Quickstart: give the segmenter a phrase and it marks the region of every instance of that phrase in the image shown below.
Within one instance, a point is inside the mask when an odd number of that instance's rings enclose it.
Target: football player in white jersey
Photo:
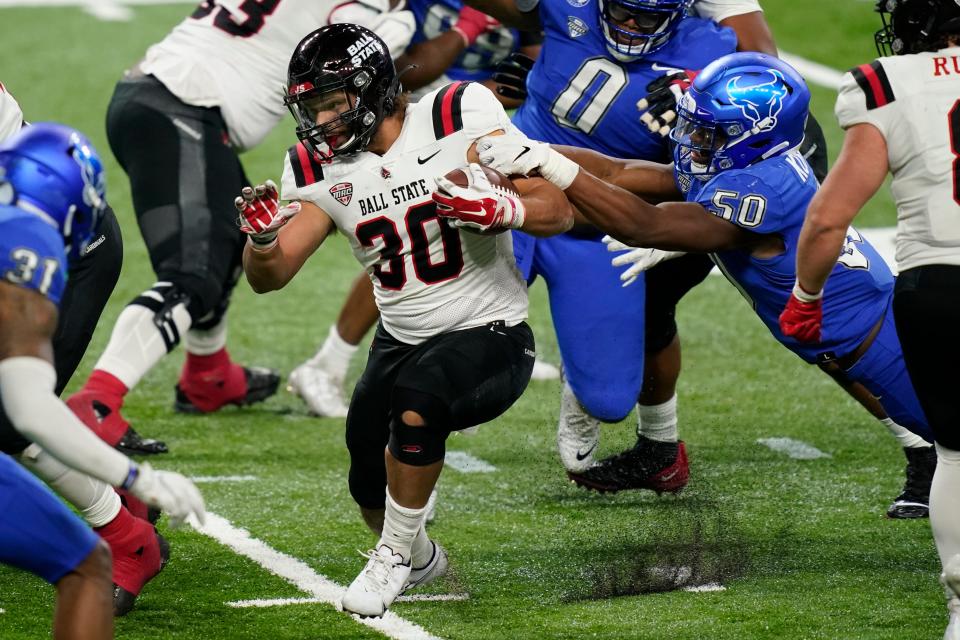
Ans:
[[[899,273],[894,291],[893,310],[908,372],[935,436],[938,459],[930,494],[930,521],[944,571],[942,576],[951,615],[945,639],[960,640],[960,456],[960,406],[956,394],[956,375],[944,371],[960,359],[960,219],[960,72],[960,5],[954,0],[882,0],[877,4],[885,25],[876,35],[881,57],[844,75],[835,111],[841,127],[847,131],[838,161],[809,207],[798,247],[796,287],[779,321],[784,332],[806,342],[821,339],[823,287],[845,240],[847,227],[865,203],[880,189],[889,171],[893,176],[891,188],[898,208],[896,257]]]
[[[346,437],[351,459],[349,486],[367,525],[381,536],[366,565],[344,595],[343,609],[365,616],[381,616],[400,592],[441,575],[447,564],[445,552],[427,537],[423,525],[427,501],[442,468],[448,433],[491,420],[509,408],[527,386],[535,354],[533,336],[526,323],[527,289],[515,265],[508,228],[546,235],[565,231],[572,223],[572,212],[561,191],[539,179],[517,181],[521,197],[489,182],[480,165],[464,167],[467,186],[457,186],[442,176],[476,159],[475,139],[510,128],[508,117],[492,92],[479,84],[455,82],[408,105],[385,45],[370,30],[354,25],[330,25],[307,36],[296,49],[289,68],[287,103],[297,119],[300,142],[287,153],[280,195],[272,183],[245,190],[237,202],[249,240],[243,254],[247,279],[258,293],[282,288],[332,231],[341,231],[373,281],[381,319],[363,376],[356,386],[347,420]],[[280,207],[279,196],[292,202]],[[331,155],[329,164],[317,159]]]
[[[227,354],[225,313],[239,272],[244,235],[236,229],[233,197],[248,183],[237,154],[258,144],[286,113],[276,94],[284,84],[289,53],[309,31],[332,20],[367,20],[387,36],[398,53],[404,50],[414,29],[411,16],[388,11],[390,0],[343,4],[330,0],[207,0],[163,39],[118,83],[107,112],[107,132],[112,150],[129,177],[137,219],[158,281],[124,308],[116,322],[108,344],[83,388],[68,399],[68,404],[88,426],[110,444],[138,453],[166,452],[164,444],[138,438],[120,412],[125,396],[160,359],[184,340],[187,355],[176,393],[175,409],[185,412],[212,412],[227,404],[246,405],[273,395],[280,380],[276,371],[235,365]]]

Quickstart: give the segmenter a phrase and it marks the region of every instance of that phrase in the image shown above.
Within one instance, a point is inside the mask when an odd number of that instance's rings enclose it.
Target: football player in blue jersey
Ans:
[[[561,236],[544,239],[513,233],[517,263],[529,282],[542,275],[548,287],[551,309],[565,372],[557,439],[561,460],[571,477],[592,467],[601,422],[618,422],[628,415],[640,399],[642,439],[650,445],[639,472],[647,488],[672,491],[680,490],[688,480],[684,443],[661,434],[675,431],[675,385],[679,372],[679,346],[673,308],[682,295],[705,277],[712,265],[705,256],[688,256],[668,266],[671,275],[661,279],[655,292],[639,279],[635,287],[623,289],[611,276],[608,253],[596,229],[586,225]],[[543,52],[526,77],[527,99],[517,112],[513,122],[526,134],[539,140],[594,149],[615,157],[666,161],[669,157],[668,141],[658,132],[634,126],[627,135],[623,128],[637,121],[637,102],[646,97],[649,84],[666,73],[699,68],[737,48],[734,32],[715,23],[688,15],[690,0],[614,0],[516,3],[511,12],[497,14],[491,4],[510,5],[506,1],[474,3],[512,26],[544,30]]]
[[[56,396],[52,341],[69,266],[85,255],[105,209],[104,183],[101,160],[88,140],[71,128],[54,124],[37,124],[26,128],[0,145],[0,382],[0,400],[11,425],[32,444],[21,454],[22,462],[47,478],[73,502],[86,503],[83,495],[101,494],[104,484],[126,489],[148,505],[166,510],[175,522],[192,514],[204,518],[203,500],[193,484],[180,474],[153,470],[148,464],[138,465],[90,432]],[[96,536],[57,501],[5,464],[0,495],[5,506],[0,517],[0,558],[57,583],[97,551]],[[97,598],[86,591],[82,575],[68,581],[71,591],[82,589],[92,611]],[[110,582],[102,595],[110,616]],[[107,500],[99,509],[104,510],[120,506]],[[101,622],[91,623],[91,629],[107,629]]]
[[[712,254],[721,271],[743,294],[777,340],[809,363],[834,363],[850,381],[861,383],[876,396],[890,417],[929,442],[932,433],[906,373],[892,314],[893,275],[874,248],[853,228],[848,229],[844,250],[829,279],[823,312],[824,341],[811,346],[783,334],[777,318],[793,292],[797,241],[807,207],[819,187],[811,168],[799,152],[810,96],[801,76],[787,64],[769,55],[739,52],[722,58],[705,67],[679,105],[678,123],[671,136],[675,144],[673,165],[618,160],[585,150],[563,149],[563,155],[547,145],[516,136],[480,140],[480,160],[503,172],[523,174],[535,170],[562,188],[587,219],[623,243],[633,246]],[[607,490],[620,479],[590,476],[595,488]],[[687,202],[666,202],[682,195]]]

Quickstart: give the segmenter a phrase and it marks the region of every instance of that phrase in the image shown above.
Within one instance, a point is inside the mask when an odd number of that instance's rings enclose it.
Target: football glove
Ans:
[[[148,505],[157,508],[169,515],[171,527],[175,527],[182,523],[188,516],[193,515],[200,524],[204,524],[206,515],[204,501],[199,491],[191,480],[176,472],[153,470],[149,463],[141,463],[137,465],[132,465],[130,475],[135,477],[129,486],[124,486],[135,496]]]
[[[509,99],[525,100],[527,96],[526,79],[535,62],[533,58],[515,51],[496,66],[493,80],[497,85],[496,89],[497,93]]]
[[[606,245],[609,252],[627,252],[612,259],[611,264],[616,267],[631,265],[619,275],[623,287],[628,286],[636,281],[640,274],[663,261],[672,259],[682,256],[685,252],[670,251],[648,248],[635,248],[625,244],[609,236],[604,236],[603,241]]]
[[[657,78],[647,85],[647,95],[638,102],[636,106],[642,113],[640,120],[654,133],[666,137],[674,125],[677,115],[676,110],[677,104],[685,92],[688,90],[699,71],[677,69]]]
[[[480,162],[508,176],[515,175],[527,175],[538,173],[544,178],[564,190],[574,181],[580,169],[579,165],[552,149],[548,144],[532,140],[520,134],[509,134],[498,136],[484,136],[477,141],[477,150]]]
[[[822,326],[822,291],[815,294],[811,294],[804,290],[797,281],[783,311],[779,317],[780,329],[785,336],[793,337],[800,342],[807,343],[821,342]]]
[[[473,8],[465,5],[460,11],[457,20],[451,29],[455,31],[464,39],[466,48],[472,46],[479,36],[488,31],[496,28],[501,25],[496,19]]]
[[[234,203],[239,213],[238,223],[242,232],[248,234],[256,250],[267,250],[276,244],[279,229],[301,210],[300,202],[292,202],[282,207],[279,203],[279,197],[276,185],[271,179],[254,187],[244,187]]]
[[[478,230],[482,232],[505,229],[518,229],[523,225],[525,218],[525,208],[520,198],[500,187],[493,186],[487,178],[481,166],[472,162],[465,172],[468,178],[468,184],[465,188],[458,186],[443,176],[435,178],[437,190],[433,192],[432,197],[437,206],[438,216],[448,219],[452,225]]]

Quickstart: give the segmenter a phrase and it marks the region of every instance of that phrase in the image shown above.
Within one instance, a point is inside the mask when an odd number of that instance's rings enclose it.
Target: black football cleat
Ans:
[[[937,458],[935,447],[903,448],[908,461],[905,472],[906,478],[902,492],[888,508],[886,516],[893,519],[916,519],[929,517],[929,495],[934,472],[936,468]]]
[[[243,367],[246,384],[246,392],[243,397],[227,401],[223,404],[232,404],[238,406],[245,406],[264,401],[276,393],[280,382],[280,376],[279,371],[262,367]],[[196,406],[178,384],[175,388],[176,394],[174,408],[176,412],[196,414],[209,412],[201,409]]]
[[[114,617],[121,617],[127,614],[133,609],[137,597],[140,593],[134,593],[114,583],[113,599]],[[169,560],[170,554],[170,545],[162,535],[154,529],[159,549],[159,567],[155,571],[150,571],[150,575],[146,576],[143,582],[144,584],[155,577],[165,566]],[[142,546],[138,551],[139,556],[145,552]]]
[[[567,472],[568,477],[579,486],[599,492],[616,492],[624,490],[645,489],[653,490],[659,494],[664,492],[677,493],[685,487],[689,478],[689,468],[684,442],[667,443],[655,441],[640,435],[636,444],[633,448],[604,459],[582,472]]]
[[[131,427],[128,427],[123,436],[117,444],[115,448],[127,455],[150,455],[166,453],[170,450],[164,442],[157,440],[143,437]]]

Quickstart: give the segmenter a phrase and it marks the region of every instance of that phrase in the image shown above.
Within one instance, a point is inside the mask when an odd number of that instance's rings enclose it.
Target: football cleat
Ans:
[[[929,516],[929,495],[934,472],[937,464],[937,456],[935,447],[903,448],[908,461],[905,472],[906,478],[902,492],[889,507],[886,513],[888,518],[899,519],[910,519],[925,518]]]
[[[562,464],[568,472],[579,473],[585,471],[594,464],[594,455],[600,439],[600,421],[588,414],[574,395],[572,388],[565,382],[562,389],[560,412],[557,434],[557,444]]]
[[[689,478],[689,466],[684,442],[661,442],[652,440],[640,435],[636,444],[633,448],[602,460],[586,470],[578,473],[568,472],[568,477],[579,486],[601,492],[615,492],[634,489],[649,489],[658,493],[669,492],[673,493],[678,492],[686,486]]]
[[[117,520],[97,531],[110,547],[113,560],[114,608],[114,616],[123,616],[131,610],[144,585],[161,571],[169,559],[170,553],[169,544],[150,523],[129,514],[120,514]]]
[[[429,583],[445,575],[449,565],[447,554],[443,547],[434,541],[430,541],[433,547],[433,553],[429,561],[421,568],[412,568],[406,583],[400,592],[402,594],[410,590]]]
[[[547,380],[555,380],[560,378],[560,371],[558,367],[537,358],[535,359],[531,375],[531,379],[540,381]]]
[[[288,391],[300,396],[307,405],[311,413],[322,417],[343,418],[347,415],[348,407],[343,386],[343,380],[336,377],[320,366],[308,361],[293,369],[289,375],[287,387]]]
[[[201,379],[192,379],[182,374],[180,381],[175,387],[175,411],[182,413],[210,413],[226,405],[247,406],[264,400],[275,394],[279,385],[280,377],[277,371],[262,367],[242,367],[231,363],[227,371],[205,376]]]
[[[368,563],[347,589],[342,599],[342,607],[344,611],[357,614],[363,617],[381,617],[408,583],[411,572],[410,562],[384,544],[380,544],[377,548],[361,555],[368,558]]]
[[[119,413],[124,399],[84,388],[67,398],[66,404],[80,420],[103,440],[127,455],[149,455],[169,452],[165,442],[141,437]]]

